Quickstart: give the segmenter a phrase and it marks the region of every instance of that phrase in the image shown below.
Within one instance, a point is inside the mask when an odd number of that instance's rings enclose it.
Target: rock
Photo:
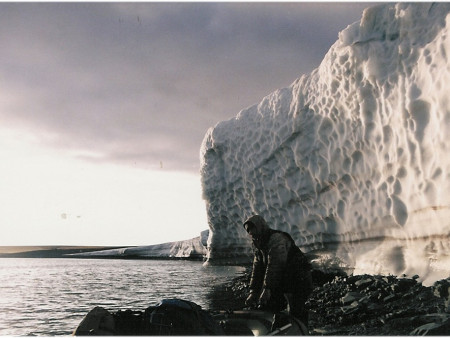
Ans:
[[[369,303],[367,306],[367,310],[370,311],[377,312],[383,308],[383,306],[379,304],[373,303]]]
[[[392,294],[388,296],[383,299],[384,304],[385,303],[388,303],[394,300],[398,297],[396,294]]]
[[[361,280],[361,276],[355,275],[353,276],[349,276],[345,281],[349,284],[355,284],[359,281]]]
[[[341,308],[344,313],[344,314],[348,315],[355,312],[360,311],[360,303],[356,301],[355,301],[350,304],[351,305],[345,306]]]
[[[398,292],[403,292],[408,291],[418,282],[414,279],[410,279],[404,278],[398,280],[397,286],[395,291]]]
[[[431,335],[444,333],[450,336],[450,330],[447,325],[450,315],[445,312],[446,288],[450,280],[443,280],[435,283],[434,287],[426,287],[414,280],[389,276],[373,276],[365,275],[344,277],[346,276],[326,277],[328,281],[322,284],[324,275],[317,274],[319,281],[314,280],[314,290],[306,305],[310,312],[309,328],[315,335],[362,336],[372,335],[376,336],[397,335],[404,336],[412,334],[427,334]],[[250,271],[234,281],[232,285],[228,284],[226,288],[217,288],[210,307],[214,309],[235,309],[242,308],[247,297]],[[399,290],[393,294],[393,289]]]
[[[364,295],[360,293],[356,292],[348,292],[345,296],[341,298],[341,300],[342,304],[346,305],[354,302],[364,297]]]
[[[368,279],[364,279],[356,281],[355,284],[356,287],[361,290],[366,288],[374,283],[374,280],[372,279],[366,278]]]
[[[448,279],[435,282],[435,283],[432,288],[433,289],[433,293],[435,296],[443,299],[445,304],[445,311],[450,314],[450,280],[448,277]]]
[[[450,333],[450,319],[447,319],[447,320],[441,323],[429,323],[421,326],[415,329],[411,332],[410,331],[410,335],[430,336],[443,335],[449,335]]]
[[[447,299],[449,295],[450,284],[448,280],[440,280],[442,281],[437,281],[433,286],[433,293],[438,297]]]

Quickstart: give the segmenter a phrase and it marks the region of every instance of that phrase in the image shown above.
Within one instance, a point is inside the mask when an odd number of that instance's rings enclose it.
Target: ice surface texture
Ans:
[[[340,243],[377,238],[392,238],[404,241],[424,237],[427,243],[421,249],[436,257],[450,253],[448,237],[450,230],[449,157],[450,104],[450,3],[400,3],[376,6],[365,10],[361,20],[349,26],[339,34],[339,39],[331,48],[318,68],[295,81],[290,87],[279,90],[267,96],[258,104],[241,111],[235,118],[219,123],[206,133],[201,149],[201,176],[210,229],[209,258],[250,255],[250,242],[242,226],[243,220],[254,213],[263,215],[272,227],[291,233],[300,247],[307,251],[330,242]],[[401,258],[405,263],[392,272],[408,271],[408,252],[401,250]],[[364,267],[368,260],[363,263],[354,258],[354,265]],[[395,244],[387,254],[395,258]],[[375,249],[370,259],[372,266],[377,255]]]

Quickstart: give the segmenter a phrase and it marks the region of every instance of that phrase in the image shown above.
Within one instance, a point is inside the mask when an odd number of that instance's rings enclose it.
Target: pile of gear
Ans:
[[[167,299],[155,306],[150,306],[143,311],[120,310],[115,313],[111,313],[107,310],[101,307],[96,307],[89,312],[74,332],[74,335],[154,335],[162,336],[171,335],[223,335],[224,333],[220,326],[212,317],[208,312],[203,310],[200,306],[192,302],[178,299]]]
[[[198,305],[189,301],[178,299],[166,299],[156,306],[150,306],[144,311],[120,310],[115,313],[111,313],[102,307],[96,307],[89,312],[72,334],[80,336],[91,335],[128,336],[132,335],[143,336],[150,336],[154,335],[161,336],[198,336],[202,335],[215,336],[237,335],[243,336],[278,335],[307,335],[307,329],[298,319],[286,313],[274,313],[266,311],[244,309],[233,311],[229,310],[212,313],[205,311]]]

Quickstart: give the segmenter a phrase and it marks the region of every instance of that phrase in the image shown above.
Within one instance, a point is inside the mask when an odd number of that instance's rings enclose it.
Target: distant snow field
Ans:
[[[361,20],[347,27],[326,55],[320,66],[309,75],[304,75],[287,88],[281,89],[267,96],[258,104],[241,111],[234,119],[221,122],[206,133],[201,150],[201,177],[210,228],[208,258],[212,260],[251,254],[250,240],[241,225],[245,218],[255,213],[262,214],[272,227],[291,233],[303,251],[326,248],[333,242],[332,259],[355,269],[357,273],[419,274],[423,281],[429,283],[439,278],[448,277],[450,270],[450,173],[449,139],[450,120],[450,3],[399,3],[376,6],[365,10]],[[357,243],[366,243],[363,250]]]

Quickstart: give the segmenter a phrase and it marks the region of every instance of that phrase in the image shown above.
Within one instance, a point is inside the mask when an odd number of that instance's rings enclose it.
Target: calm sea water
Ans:
[[[202,262],[157,260],[108,260],[86,259],[20,259],[9,258],[0,260],[0,335],[70,335],[89,310],[96,306],[101,306],[112,312],[122,309],[143,310],[150,305],[155,305],[161,300],[167,298],[180,298],[192,301],[200,305],[205,309],[209,309],[208,293],[215,286],[243,273],[245,268],[228,266],[213,266],[203,267]]]

